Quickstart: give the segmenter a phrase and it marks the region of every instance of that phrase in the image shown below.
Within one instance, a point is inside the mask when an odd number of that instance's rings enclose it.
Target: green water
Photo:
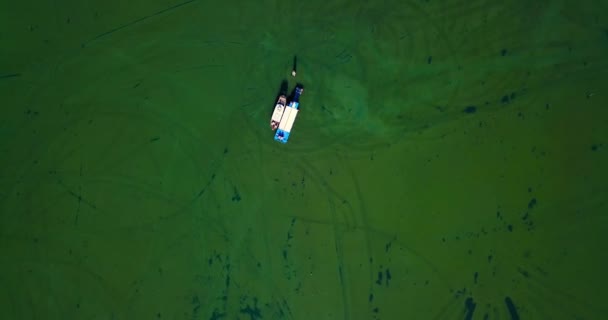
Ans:
[[[506,1],[369,1],[154,1],[6,2],[0,12],[0,276],[0,319],[604,319],[608,311],[606,238],[608,179],[608,3],[604,1]],[[305,85],[299,115],[287,146],[275,142],[268,122],[282,79]],[[294,54],[298,59],[296,79],[290,76]]]

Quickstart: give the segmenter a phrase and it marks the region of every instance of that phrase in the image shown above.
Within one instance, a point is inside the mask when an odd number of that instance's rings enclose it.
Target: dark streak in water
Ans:
[[[475,106],[468,106],[462,111],[465,113],[471,114],[476,112],[477,107]]]
[[[377,275],[378,275],[376,282],[379,286],[380,285],[382,284],[383,274],[380,270]]]
[[[209,319],[210,320],[218,320],[222,319],[225,315],[225,313],[221,313],[216,309],[215,308],[212,314]]]
[[[241,201],[241,197],[239,192],[237,188],[235,186],[234,189],[234,193],[232,197],[232,201],[235,202],[239,202]]]
[[[207,189],[211,184],[215,178],[215,174],[214,172],[211,176],[210,181],[209,179],[207,183],[198,194],[195,199],[199,198],[204,194]]]
[[[4,79],[18,77],[22,75],[19,73],[14,73],[12,74],[8,74],[0,75],[0,79]]]
[[[166,8],[150,15],[145,16],[125,24],[105,32],[100,34],[86,42],[82,44],[82,48],[83,47],[92,42],[116,32],[134,25],[145,20],[162,14],[171,11],[188,4],[193,2],[197,0],[190,0],[183,2]]]
[[[520,319],[515,306],[513,303],[513,302],[509,296],[505,297],[505,303],[509,312],[511,319],[512,320],[518,320]]]
[[[96,205],[93,203],[87,200],[82,197],[82,194],[78,193],[77,193],[72,190],[66,185],[61,181],[58,181],[58,184],[62,186],[68,193],[69,194],[77,200],[78,200],[79,203],[83,203],[93,209],[96,209]]]
[[[473,315],[476,307],[476,304],[471,297],[468,297],[465,301],[465,320],[471,320],[473,319]]]
[[[253,307],[248,304],[245,308],[241,308],[239,311],[240,313],[248,315],[250,320],[262,319],[262,313],[259,307],[258,306],[258,299],[254,297],[253,302]]]

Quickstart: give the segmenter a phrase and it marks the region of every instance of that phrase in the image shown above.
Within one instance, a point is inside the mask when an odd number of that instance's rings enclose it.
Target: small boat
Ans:
[[[296,118],[299,111],[299,97],[303,92],[303,88],[301,85],[297,85],[294,93],[292,101],[290,101],[288,106],[284,110],[283,114],[274,138],[276,142],[287,143],[289,137],[294,123]]]
[[[276,130],[278,128],[286,108],[287,101],[285,95],[281,94],[278,98],[271,118],[270,125],[270,126],[272,130]]]

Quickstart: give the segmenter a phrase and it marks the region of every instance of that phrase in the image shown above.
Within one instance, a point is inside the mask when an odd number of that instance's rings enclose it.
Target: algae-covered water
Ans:
[[[604,1],[335,1],[156,1],[6,2],[0,12],[0,314],[1,319],[602,319],[606,317],[608,193],[608,3]],[[268,123],[282,80],[305,85],[299,115],[287,145],[276,143]],[[295,55],[297,59],[297,77],[290,76]]]

